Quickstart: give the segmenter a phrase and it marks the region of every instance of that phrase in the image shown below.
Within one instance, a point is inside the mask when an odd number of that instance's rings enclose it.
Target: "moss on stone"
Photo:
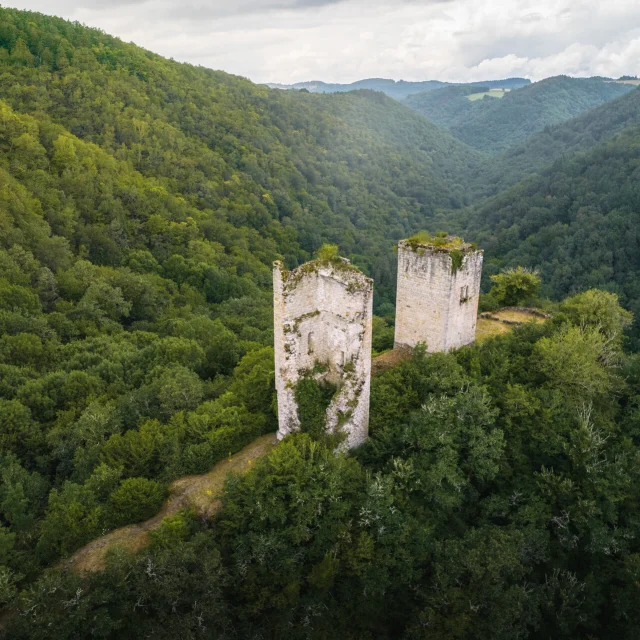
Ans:
[[[283,280],[285,293],[296,287],[303,278],[308,275],[317,274],[321,268],[326,268],[331,269],[334,273],[338,273],[351,276],[348,283],[346,283],[350,293],[360,290],[365,290],[370,287],[369,279],[356,267],[351,264],[347,259],[337,256],[332,258],[324,259],[319,258],[304,264],[291,271],[286,272],[286,277],[283,270]]]
[[[451,271],[454,276],[462,266],[464,259],[464,254],[461,250],[457,249],[450,250],[450,255],[452,263]]]

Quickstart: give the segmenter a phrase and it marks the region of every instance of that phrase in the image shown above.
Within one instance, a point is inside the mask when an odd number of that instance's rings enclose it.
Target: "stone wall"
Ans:
[[[295,386],[302,375],[306,375],[317,364],[324,365],[326,370],[314,376],[337,385],[338,389],[327,410],[326,428],[330,433],[340,429],[347,434],[345,445],[350,448],[361,444],[368,435],[371,353],[373,282],[343,259],[333,262],[310,262],[290,272],[285,270],[280,262],[274,263],[273,277],[274,289],[274,337],[276,384],[278,403],[279,439],[300,428],[295,397]]]
[[[464,245],[454,250],[462,254],[462,264],[455,270],[452,258],[452,249],[402,241],[398,245],[398,272],[396,310],[395,348],[414,347],[421,342],[426,342],[428,352],[447,351],[474,342],[477,317],[483,256],[483,252]]]

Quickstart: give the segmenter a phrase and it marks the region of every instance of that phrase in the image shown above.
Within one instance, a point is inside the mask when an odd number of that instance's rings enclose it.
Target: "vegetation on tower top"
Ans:
[[[466,243],[462,237],[450,235],[446,232],[439,232],[432,234],[426,231],[421,231],[400,242],[406,246],[410,246],[414,250],[420,247],[434,247],[440,250],[451,251],[456,250],[464,252],[472,251],[477,249],[476,243]]]

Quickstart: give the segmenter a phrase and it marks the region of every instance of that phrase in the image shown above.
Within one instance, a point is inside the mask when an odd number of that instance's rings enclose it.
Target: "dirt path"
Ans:
[[[221,503],[219,499],[227,474],[231,472],[240,472],[248,470],[255,461],[269,452],[276,443],[276,435],[273,433],[262,436],[229,458],[218,463],[210,472],[200,475],[186,476],[175,481],[170,487],[170,493],[160,512],[147,521],[122,527],[90,542],[61,563],[60,567],[77,572],[91,572],[103,570],[105,566],[105,555],[108,549],[115,545],[134,551],[148,545],[151,531],[158,528],[165,517],[172,515],[184,508],[191,507],[199,514],[206,517],[212,517],[220,507]]]

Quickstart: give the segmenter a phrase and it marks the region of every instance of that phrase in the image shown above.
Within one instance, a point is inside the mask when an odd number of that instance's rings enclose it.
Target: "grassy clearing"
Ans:
[[[467,98],[468,100],[473,101],[480,100],[487,96],[494,98],[502,98],[506,94],[505,90],[501,89],[492,89],[487,92],[482,92],[468,95]]]
[[[194,509],[201,517],[210,518],[217,512],[221,504],[219,500],[227,473],[241,473],[251,468],[255,461],[268,453],[276,444],[276,435],[272,433],[260,437],[240,451],[215,465],[211,471],[203,475],[186,476],[175,481],[170,488],[170,494],[161,511],[149,520],[117,529],[87,544],[70,557],[61,563],[61,567],[80,573],[102,571],[105,567],[105,554],[115,545],[133,552],[147,545],[150,538],[149,533],[160,526],[163,519],[187,507]]]
[[[614,83],[621,84],[627,84],[635,86],[640,86],[640,79],[631,79],[629,80],[619,80],[613,81]]]
[[[510,332],[514,325],[507,325],[498,321],[485,318],[478,318],[476,329],[476,343],[480,344],[489,338]]]
[[[532,322],[541,323],[545,321],[545,318],[544,318],[520,311],[507,309],[508,310],[499,310],[492,314],[497,318],[511,322],[524,323],[534,321]]]
[[[498,335],[504,334],[510,332],[517,324],[507,324],[501,321],[522,324],[529,322],[542,323],[545,319],[525,312],[508,309],[496,311],[492,313],[493,318],[479,317],[477,322],[476,331],[476,343],[480,344],[489,338]]]

